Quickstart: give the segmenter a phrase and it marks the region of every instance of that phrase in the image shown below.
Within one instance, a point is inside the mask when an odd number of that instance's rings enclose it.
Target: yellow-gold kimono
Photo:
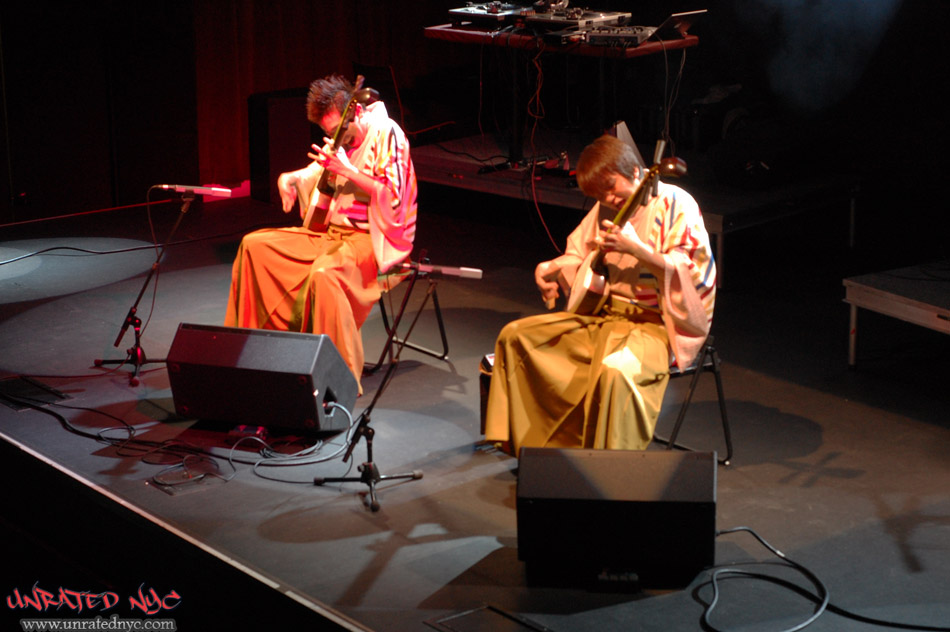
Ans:
[[[686,191],[660,182],[658,196],[636,211],[624,230],[633,230],[664,259],[663,288],[655,277],[630,254],[609,253],[606,257],[611,296],[601,314],[588,315],[560,312],[541,314],[517,320],[504,327],[497,340],[486,415],[486,440],[504,442],[516,457],[522,447],[572,447],[618,449],[644,449],[651,441],[669,377],[671,354],[682,367],[692,362],[708,334],[714,308],[716,275],[708,238],[697,203]],[[613,219],[613,212],[596,204],[568,238],[566,253],[554,260],[563,271],[573,271],[594,250],[602,219]]]

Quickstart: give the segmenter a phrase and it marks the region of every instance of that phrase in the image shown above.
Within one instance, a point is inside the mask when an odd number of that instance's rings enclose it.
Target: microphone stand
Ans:
[[[386,480],[408,479],[415,480],[423,478],[423,474],[420,470],[394,475],[381,475],[373,459],[373,440],[375,432],[370,425],[372,411],[382,394],[388,386],[398,364],[401,353],[408,339],[433,291],[434,284],[430,283],[425,296],[407,332],[400,343],[396,354],[389,366],[369,406],[360,413],[358,424],[347,450],[342,459],[344,463],[350,458],[355,447],[361,438],[365,438],[367,449],[367,460],[357,467],[362,474],[358,477],[315,477],[314,485],[337,482],[360,482],[369,486],[370,508],[375,513],[381,508],[376,496],[376,487],[379,482]]]
[[[121,365],[131,361],[133,370],[129,377],[129,386],[137,386],[139,382],[138,376],[142,365],[149,363],[164,363],[167,359],[148,360],[141,345],[141,332],[142,322],[137,313],[139,304],[154,275],[158,269],[168,243],[177,230],[195,197],[195,191],[188,190],[183,193],[180,212],[170,232],[150,269],[135,301],[129,310],[113,346],[118,347],[130,326],[133,328],[135,340],[133,346],[128,349],[126,357],[121,360],[94,359],[94,366],[99,367],[110,364]]]

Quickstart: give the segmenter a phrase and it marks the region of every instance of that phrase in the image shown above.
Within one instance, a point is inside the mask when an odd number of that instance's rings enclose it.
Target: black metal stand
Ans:
[[[133,328],[135,340],[133,346],[128,349],[126,357],[121,360],[94,359],[94,365],[98,367],[111,364],[122,365],[128,363],[132,363],[133,369],[129,377],[129,384],[136,387],[139,383],[138,376],[142,365],[149,363],[165,363],[165,359],[158,359],[148,360],[141,345],[141,332],[142,322],[137,313],[138,306],[155,273],[158,269],[168,243],[177,230],[188,209],[195,198],[194,192],[188,191],[183,194],[181,209],[179,215],[149,272],[137,297],[127,315],[114,343],[115,348],[119,346],[122,339],[130,326]]]
[[[710,372],[714,375],[717,391],[721,422],[726,448],[726,457],[717,459],[719,464],[729,466],[733,456],[733,446],[726,408],[720,368],[721,362],[715,347],[713,337],[709,336],[700,353],[697,360],[692,366],[685,369],[671,372],[671,378],[692,375],[687,394],[681,407],[669,438],[665,438],[655,434],[654,441],[666,445],[668,450],[676,449],[688,451],[696,451],[692,448],[676,442],[686,414],[700,377],[703,372]]]
[[[380,354],[378,361],[374,364],[364,366],[363,373],[371,375],[382,367],[388,354],[391,363],[394,357],[393,346],[399,344],[399,348],[406,347],[441,360],[447,360],[449,350],[446,330],[439,303],[435,283],[430,276],[431,272],[435,270],[435,266],[429,266],[427,260],[422,256],[419,263],[412,263],[408,264],[411,270],[405,291],[398,311],[394,311],[392,324],[387,313],[385,296],[381,296],[378,304],[382,321],[387,335],[387,339]],[[442,344],[441,352],[408,341],[408,336],[399,339],[398,328],[403,318],[416,284],[420,277],[424,277],[428,282],[428,290],[419,309],[421,310],[431,297],[433,304]]]
[[[382,394],[388,386],[396,369],[402,351],[421,314],[422,310],[432,293],[434,285],[430,284],[419,310],[416,314],[404,338],[398,341],[399,349],[389,366],[369,406],[360,414],[359,421],[348,448],[342,459],[345,463],[350,458],[355,447],[361,438],[365,438],[367,449],[367,460],[357,467],[361,474],[357,477],[315,477],[314,482],[317,485],[340,482],[361,482],[369,487],[369,507],[375,513],[381,508],[377,498],[377,486],[379,482],[387,480],[417,480],[423,478],[423,474],[420,470],[394,475],[381,475],[374,461],[373,450],[374,429],[370,425],[372,411]]]

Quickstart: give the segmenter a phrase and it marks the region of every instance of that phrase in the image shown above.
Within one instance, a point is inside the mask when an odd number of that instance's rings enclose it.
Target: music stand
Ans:
[[[399,347],[382,380],[369,406],[361,412],[357,426],[347,450],[342,459],[344,463],[350,458],[355,447],[361,438],[366,438],[367,460],[357,467],[361,474],[357,477],[314,477],[314,485],[338,482],[361,482],[369,487],[370,507],[373,512],[379,511],[380,507],[376,493],[376,486],[381,481],[402,479],[417,480],[423,478],[423,474],[420,470],[394,475],[381,475],[373,459],[373,442],[375,431],[370,425],[372,411],[391,380],[399,361],[401,353],[425,306],[433,292],[434,285],[430,284],[419,308],[406,334],[399,343]]]

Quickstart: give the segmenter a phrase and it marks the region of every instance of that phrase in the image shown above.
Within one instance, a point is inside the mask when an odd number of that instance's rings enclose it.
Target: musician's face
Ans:
[[[332,137],[335,132],[341,117],[340,113],[331,109],[320,119],[319,124],[321,128],[327,136]]]
[[[601,203],[615,210],[622,208],[626,201],[634,191],[639,181],[639,172],[635,172],[633,181],[620,174],[614,173],[613,185],[605,192]]]
[[[365,135],[365,126],[362,124],[361,117],[363,111],[361,106],[357,104],[354,118],[349,123],[340,140],[340,146],[347,147],[354,147],[360,145]],[[320,119],[319,124],[328,137],[333,137],[340,122],[341,118],[341,113],[332,108]]]

